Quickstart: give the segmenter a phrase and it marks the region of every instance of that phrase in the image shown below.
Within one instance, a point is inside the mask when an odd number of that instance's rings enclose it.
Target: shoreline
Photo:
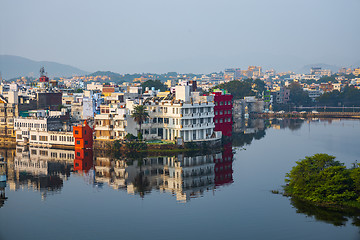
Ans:
[[[250,116],[252,118],[304,118],[339,118],[350,119],[348,118],[356,119],[360,119],[360,112],[319,112],[315,113],[311,112],[304,113],[294,112],[289,112],[279,113],[273,112],[275,113],[251,113]]]

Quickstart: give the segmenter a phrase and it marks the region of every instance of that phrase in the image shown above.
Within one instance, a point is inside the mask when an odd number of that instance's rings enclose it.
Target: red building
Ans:
[[[39,78],[39,82],[43,82],[48,83],[49,82],[49,78],[48,77],[43,75],[44,76],[42,76]]]
[[[74,126],[73,129],[73,135],[75,139],[75,149],[92,149],[93,147],[93,129],[88,125],[86,121],[85,120],[83,125]]]
[[[233,96],[225,91],[226,90],[214,90],[213,94],[214,96],[214,104],[215,102],[214,113],[215,117],[214,118],[215,127],[215,131],[221,131],[223,136],[232,136],[232,123],[233,125],[232,116],[232,107],[233,109],[232,100]]]

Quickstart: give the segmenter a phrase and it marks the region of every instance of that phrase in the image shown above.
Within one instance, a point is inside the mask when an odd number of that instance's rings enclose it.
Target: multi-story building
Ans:
[[[280,87],[279,91],[275,92],[275,97],[276,103],[281,104],[286,104],[290,99],[290,91],[289,89],[284,87]]]
[[[215,125],[213,120],[214,116],[214,96],[200,96],[198,92],[190,92],[190,86],[176,86],[175,94],[169,94],[165,97],[159,98],[148,98],[143,103],[147,108],[149,114],[149,118],[142,126],[142,134],[145,139],[153,139],[174,140],[177,138],[182,138],[185,142],[194,141],[202,141],[219,140],[221,137],[221,132],[215,131]],[[133,120],[131,117],[126,120],[128,124],[127,131],[134,134],[138,128],[137,124]],[[133,101],[131,105],[127,103],[127,107],[131,112],[137,103]]]
[[[358,76],[360,75],[360,67],[355,69],[354,68],[353,75]]]
[[[124,105],[114,104],[110,104],[106,105],[101,105],[100,110],[101,114],[97,114],[94,119],[94,135],[96,140],[104,140],[123,139],[127,133],[126,129],[127,123],[126,112],[128,111],[124,107]]]
[[[60,92],[53,92],[48,91],[44,92],[38,92],[36,93],[37,105],[37,109],[41,109],[58,110],[59,108],[62,104],[62,93]]]
[[[72,132],[64,131],[63,124],[64,121],[67,120],[67,116],[61,115],[63,116],[41,117],[19,117],[14,119],[14,128],[16,135],[16,143],[19,145],[41,146],[44,147],[74,147],[74,138]]]
[[[176,93],[172,94],[171,93],[163,94],[159,93],[157,97],[151,97],[144,100],[137,99],[133,100],[130,99],[126,100],[126,106],[121,104],[109,104],[101,106],[101,114],[96,115],[94,128],[96,140],[105,140],[122,139],[129,133],[136,135],[139,128],[138,124],[130,117],[133,110],[137,105],[142,104],[146,107],[150,117],[142,124],[141,130],[144,139],[151,139],[174,140],[181,137],[185,142],[190,141],[198,141],[217,140],[221,138],[221,133],[214,130],[215,126],[213,121],[214,115],[214,107],[213,96],[200,96],[198,92],[190,93],[190,86],[176,86]]]
[[[212,94],[214,97],[214,104],[215,102],[214,111],[214,115],[215,131],[221,131],[223,136],[231,136],[232,134],[232,123],[233,125],[232,116],[232,100],[233,96],[225,91],[226,90],[222,90],[216,89]]]
[[[19,116],[18,106],[17,102],[11,101],[10,102],[8,97],[8,99],[3,98],[0,94],[0,136],[1,142],[6,141],[7,141],[11,138],[15,138],[14,125],[14,118]]]
[[[329,92],[333,91],[333,84],[329,82],[330,83],[321,83],[319,87],[320,87],[320,89],[324,92]]]
[[[78,149],[92,149],[93,145],[93,132],[92,128],[88,125],[86,121],[85,120],[83,125],[78,125],[73,127],[73,135],[75,139],[75,148]]]
[[[312,67],[310,70],[310,74],[315,75],[326,76],[330,76],[332,75],[332,71],[328,69],[323,69],[320,67]]]

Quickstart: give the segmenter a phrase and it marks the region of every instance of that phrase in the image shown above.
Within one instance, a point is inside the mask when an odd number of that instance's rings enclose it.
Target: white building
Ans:
[[[147,108],[149,114],[149,118],[146,122],[142,124],[142,133],[144,139],[151,139],[174,140],[180,137],[186,142],[191,141],[202,141],[217,140],[221,138],[221,132],[214,132],[215,125],[213,121],[214,115],[214,107],[213,96],[200,96],[198,92],[190,93],[190,86],[176,86],[176,93],[167,95],[166,97],[160,98],[148,98],[143,103]],[[132,118],[127,118],[127,131],[135,135],[139,127]],[[135,101],[128,101],[126,107],[132,112],[135,106],[139,104]]]
[[[16,141],[18,145],[25,145],[46,147],[69,146],[75,146],[74,142],[73,133],[70,131],[62,131],[62,122],[60,116],[53,117],[40,118],[30,117],[25,118],[19,117],[14,119],[14,129],[16,137]]]

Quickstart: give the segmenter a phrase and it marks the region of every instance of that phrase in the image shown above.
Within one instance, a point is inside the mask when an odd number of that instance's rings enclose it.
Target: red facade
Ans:
[[[39,82],[49,82],[49,78],[45,76],[41,76],[39,79]]]
[[[92,128],[88,125],[86,121],[85,120],[83,125],[74,126],[73,129],[73,134],[75,141],[75,149],[92,149],[93,147],[93,132]]]
[[[215,127],[215,131],[221,131],[223,136],[232,136],[232,123],[233,125],[232,116],[232,100],[233,96],[231,94],[227,94],[222,91],[215,91],[217,92],[213,92],[215,105],[214,110],[215,117],[214,118]]]

